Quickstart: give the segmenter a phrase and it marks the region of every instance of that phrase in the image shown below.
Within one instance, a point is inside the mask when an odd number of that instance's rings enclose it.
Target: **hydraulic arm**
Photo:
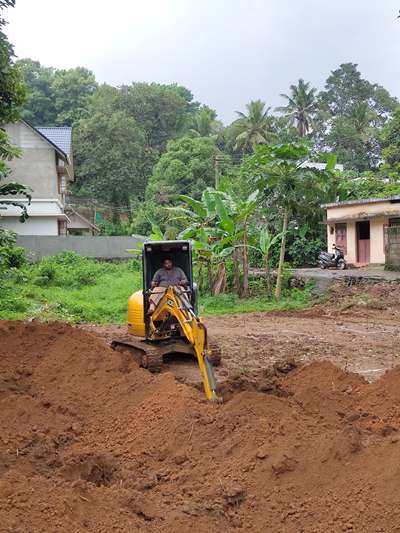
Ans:
[[[187,296],[187,292],[177,287],[169,287],[158,304],[151,318],[149,339],[154,341],[164,339],[169,328],[164,327],[165,323],[171,320],[171,316],[174,317],[179,325],[182,334],[192,346],[198,362],[207,399],[214,401],[218,400],[216,392],[216,381],[212,365],[209,359],[209,351],[206,326],[196,314]]]

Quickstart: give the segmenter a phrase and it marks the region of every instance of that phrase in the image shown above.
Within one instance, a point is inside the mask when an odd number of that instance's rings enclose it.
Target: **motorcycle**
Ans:
[[[347,268],[347,264],[344,258],[343,250],[333,244],[334,253],[324,252],[326,251],[321,251],[319,257],[319,265],[321,269],[324,269],[334,267],[338,269],[343,270]]]

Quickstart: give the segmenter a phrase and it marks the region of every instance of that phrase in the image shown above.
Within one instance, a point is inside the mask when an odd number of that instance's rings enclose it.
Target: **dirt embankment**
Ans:
[[[395,368],[371,385],[357,375],[344,372],[328,362],[274,372],[275,387],[263,392],[239,392],[221,406],[207,404],[198,390],[178,383],[170,373],[154,376],[132,364],[128,365],[100,339],[89,333],[63,325],[47,325],[4,322],[0,324],[0,531],[9,533],[42,532],[176,532],[264,531],[279,532],[381,532],[400,531],[399,489],[400,367]]]

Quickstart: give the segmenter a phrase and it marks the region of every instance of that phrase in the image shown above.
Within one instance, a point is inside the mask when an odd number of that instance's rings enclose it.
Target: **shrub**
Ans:
[[[320,239],[315,239],[313,240],[298,236],[288,247],[287,254],[290,259],[291,263],[294,267],[315,266],[318,262],[319,252],[323,249],[325,249],[325,243]]]
[[[26,260],[25,251],[23,248],[15,246],[11,244],[12,245],[4,245],[0,246],[0,266],[7,268],[20,268],[26,264]]]
[[[60,287],[73,288],[79,288],[83,286],[95,284],[99,276],[106,273],[112,273],[116,270],[116,265],[108,263],[102,263],[96,260],[84,257],[74,252],[67,251],[51,257],[44,257],[35,267],[34,284],[44,286],[52,285]]]
[[[13,231],[5,230],[0,228],[0,246],[11,246],[15,245],[16,241],[16,235]]]

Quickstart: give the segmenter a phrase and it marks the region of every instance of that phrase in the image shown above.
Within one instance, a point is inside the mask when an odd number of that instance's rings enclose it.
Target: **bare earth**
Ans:
[[[236,531],[286,533],[387,533],[400,531],[400,364],[380,376],[382,369],[392,367],[398,358],[400,284],[382,283],[366,288],[336,289],[329,304],[321,304],[301,313],[259,314],[213,318],[207,321],[212,334],[223,344],[225,362],[217,371],[224,404],[206,403],[203,393],[178,381],[199,382],[196,365],[169,363],[170,372],[151,374],[106,345],[103,338],[115,336],[124,328],[74,327],[60,323],[0,321],[0,533],[132,533],[215,533]],[[371,383],[349,369],[360,371],[370,379],[380,377]],[[346,372],[322,358],[347,368]]]
[[[400,333],[400,283],[391,283],[383,282],[357,287],[346,287],[340,284],[333,290],[327,301],[302,311],[271,313],[255,313],[207,317],[206,322],[210,336],[221,344],[223,353],[223,365],[216,370],[219,383],[241,376],[256,376],[262,370],[281,360],[293,359],[297,362],[307,363],[320,360],[328,360],[345,370],[362,374],[367,380],[372,381],[400,362],[400,350],[398,341]],[[198,382],[199,376],[196,368],[181,361],[172,361],[166,368],[183,381],[188,382]],[[124,326],[86,326],[82,326],[109,341],[126,331]]]

